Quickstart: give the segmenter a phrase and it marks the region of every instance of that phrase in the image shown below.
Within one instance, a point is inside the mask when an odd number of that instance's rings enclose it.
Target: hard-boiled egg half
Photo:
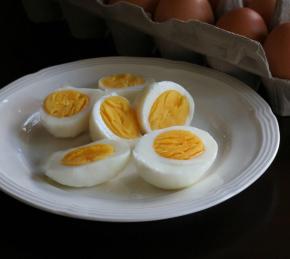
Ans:
[[[186,126],[176,126],[168,128],[154,131],[142,137],[137,143],[133,152],[133,156],[137,166],[137,170],[143,179],[147,182],[157,187],[165,189],[180,189],[191,185],[200,179],[207,171],[213,163],[217,155],[218,147],[217,143],[209,133],[203,130],[197,128]]]
[[[129,73],[120,73],[118,74],[114,74],[102,77],[98,82],[99,88],[106,91],[107,93],[111,93],[114,92],[129,99],[131,101],[133,101],[136,96],[141,91],[142,91],[145,86],[154,82],[154,80],[140,75]]]
[[[176,83],[168,81],[161,81],[163,82],[154,83],[144,89],[142,94],[138,98],[136,103],[136,107],[137,117],[141,128],[144,133],[147,133],[156,130],[178,125],[189,125],[192,120],[194,111],[194,101],[192,97],[187,90],[180,85]]]
[[[74,137],[87,130],[89,125],[89,118],[90,112],[94,103],[97,99],[103,95],[103,91],[96,89],[92,89],[69,87],[64,87],[52,92],[46,97],[44,101],[41,109],[40,114],[41,121],[43,125],[50,133],[56,137],[60,137],[64,138],[69,137]]]
[[[97,101],[94,106],[91,113],[90,122],[90,131],[91,139],[94,140],[105,138],[117,140],[122,140],[131,143],[135,142],[141,135],[139,125],[137,120],[135,111],[130,104],[130,102],[125,97],[112,93],[112,94],[104,96]]]
[[[107,139],[95,142],[79,147],[63,151],[60,151],[52,154],[44,167],[45,173],[48,177],[61,184],[73,187],[88,187],[103,183],[115,177],[125,166],[130,156],[130,147],[124,142],[122,142]]]

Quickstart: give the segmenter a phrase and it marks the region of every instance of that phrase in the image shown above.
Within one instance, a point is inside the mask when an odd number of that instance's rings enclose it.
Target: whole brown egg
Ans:
[[[284,23],[274,28],[269,35],[266,40],[264,44],[264,48],[268,61],[273,76],[284,79],[290,79],[290,24],[288,21],[288,23]]]
[[[160,0],[155,10],[154,19],[159,22],[163,22],[174,18],[182,21],[199,20],[208,23],[214,23],[214,17],[212,9],[210,3],[206,0]]]
[[[238,8],[226,13],[218,20],[216,25],[220,28],[249,38],[261,42],[263,42],[266,37],[268,33],[268,30],[264,20],[257,12],[249,8]]]
[[[268,25],[270,25],[272,17],[274,13],[276,5],[277,0],[252,0],[246,5],[250,8],[254,10],[260,14],[264,19]]]
[[[108,0],[107,4],[114,4],[120,2],[126,2],[130,3],[143,7],[146,12],[154,13],[155,8],[159,1],[160,0]]]

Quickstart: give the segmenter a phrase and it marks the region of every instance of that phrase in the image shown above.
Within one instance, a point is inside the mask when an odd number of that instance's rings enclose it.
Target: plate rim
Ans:
[[[137,213],[127,212],[120,215],[109,215],[101,212],[88,210],[84,211],[80,211],[77,206],[70,205],[65,207],[61,204],[57,205],[57,201],[51,202],[48,196],[48,200],[37,196],[32,192],[8,179],[0,168],[0,189],[9,195],[31,206],[45,211],[64,216],[89,220],[113,222],[141,222],[166,219],[178,217],[198,212],[217,205],[231,198],[246,189],[265,173],[267,169],[273,161],[278,151],[280,142],[280,134],[278,122],[268,103],[252,89],[242,82],[228,75],[209,68],[181,61],[174,61],[161,58],[117,57],[106,57],[102,58],[95,58],[80,60],[49,67],[42,69],[35,73],[29,74],[18,79],[12,82],[0,90],[0,101],[29,84],[30,81],[35,81],[78,69],[98,65],[121,64],[130,64],[155,65],[167,68],[178,69],[189,71],[192,69],[197,73],[206,74],[212,74],[216,79],[221,78],[222,81],[234,82],[228,85],[235,90],[254,108],[255,116],[262,130],[273,138],[261,141],[259,152],[263,149],[272,151],[260,154],[259,160],[253,160],[248,168],[244,170],[242,175],[240,175],[213,192],[209,192],[207,201],[201,198],[202,204],[195,204],[194,208],[188,206],[182,210],[166,211],[162,213],[147,214],[139,212]]]

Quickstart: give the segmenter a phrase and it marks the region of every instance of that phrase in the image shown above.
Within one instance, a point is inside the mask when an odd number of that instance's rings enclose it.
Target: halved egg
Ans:
[[[89,115],[94,103],[99,97],[103,96],[103,91],[96,89],[79,88],[71,87],[65,87],[56,90],[51,93],[44,99],[42,107],[40,112],[40,116],[42,124],[50,133],[56,137],[60,137],[64,138],[69,137],[74,137],[87,130],[89,126]]]
[[[61,184],[73,187],[88,187],[103,183],[115,177],[126,165],[130,156],[130,149],[127,143],[106,139],[91,143],[90,143],[90,144],[67,150],[53,153],[48,160],[44,168],[45,173],[48,177]]]
[[[180,189],[191,185],[199,180],[204,175],[214,162],[216,158],[218,150],[218,145],[212,136],[207,132],[197,128],[186,126],[176,126],[168,128],[154,131],[142,137],[137,143],[133,152],[133,156],[139,173],[145,181],[157,187],[164,189]]]
[[[137,117],[141,128],[144,133],[147,133],[156,130],[178,125],[189,125],[192,120],[194,112],[194,101],[192,97],[188,91],[180,85],[176,83],[169,81],[161,81],[163,82],[154,83],[144,89],[142,94],[138,98],[136,103],[136,107]]]
[[[131,101],[133,101],[137,94],[141,92],[145,86],[149,84],[154,82],[154,80],[140,75],[129,73],[121,73],[117,74],[114,74],[103,77],[98,81],[99,88],[106,91],[107,93],[111,93],[114,92],[129,99]]]
[[[141,136],[140,128],[137,120],[135,111],[128,100],[124,97],[113,93],[111,95],[104,96],[97,101],[93,107],[90,119],[90,131],[91,139],[94,140],[105,138],[117,140],[125,140],[129,142],[133,142]]]

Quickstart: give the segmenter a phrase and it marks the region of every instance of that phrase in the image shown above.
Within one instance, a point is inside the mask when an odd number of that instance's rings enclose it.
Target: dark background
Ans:
[[[278,118],[281,130],[281,145],[276,159],[264,175],[249,188],[233,198],[217,206],[195,214],[168,220],[154,222],[125,224],[92,222],[68,218],[47,213],[23,204],[1,192],[0,197],[1,212],[0,217],[0,258],[66,258],[72,256],[82,258],[122,257],[131,258],[161,258],[165,257],[186,258],[290,258],[290,174],[289,170],[290,140],[290,118]],[[37,24],[30,22],[27,18],[20,1],[12,0],[1,2],[0,13],[0,31],[1,35],[0,54],[0,83],[1,87],[22,76],[48,66],[85,58],[116,55],[115,49],[110,36],[103,40],[82,40],[72,37],[65,22],[61,21],[45,24]]]

